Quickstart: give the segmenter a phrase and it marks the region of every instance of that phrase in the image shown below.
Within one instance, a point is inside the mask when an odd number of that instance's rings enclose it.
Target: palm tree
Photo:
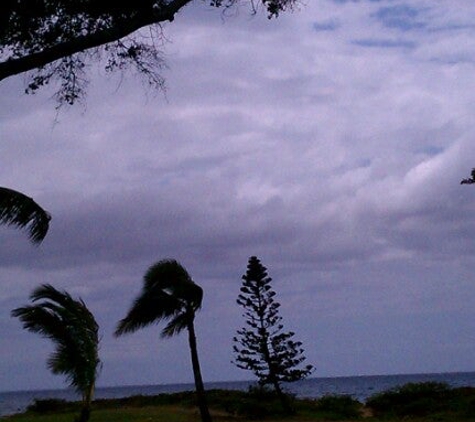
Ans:
[[[40,243],[46,235],[49,228],[49,222],[52,217],[31,198],[17,191],[0,186],[0,224],[15,225],[21,229],[26,228],[29,234],[30,240],[34,243]]]
[[[94,394],[94,388],[100,365],[98,354],[99,339],[98,334],[98,325],[94,317],[81,299],[75,300],[66,291],[59,291],[50,285],[45,284],[34,290],[30,297],[31,301],[36,304],[14,309],[11,313],[13,317],[17,317],[23,322],[23,327],[29,331],[38,333],[54,342],[56,347],[47,362],[49,369],[55,374],[64,374],[71,385],[82,397],[82,407],[78,422],[85,422],[89,419],[92,399]]]
[[[193,371],[197,396],[197,400],[203,422],[212,422],[206,400],[204,387],[198,357],[194,321],[196,311],[200,309],[202,303],[203,291],[201,287],[194,283],[187,271],[181,264],[174,260],[162,260],[150,267],[144,276],[142,290],[140,294],[135,300],[125,318],[120,321],[115,332],[116,336],[134,332],[141,328],[163,320],[167,322],[161,333],[162,338],[171,337],[187,329]]]

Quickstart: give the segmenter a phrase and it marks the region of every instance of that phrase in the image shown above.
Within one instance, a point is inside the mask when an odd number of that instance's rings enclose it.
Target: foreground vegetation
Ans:
[[[258,390],[243,391],[227,390],[210,390],[207,395],[213,419],[217,421],[243,421],[264,420],[268,422],[355,421],[375,422],[390,421],[433,422],[475,422],[475,387],[450,388],[446,384],[429,382],[426,383],[409,384],[372,396],[364,404],[347,395],[333,396],[325,396],[318,399],[292,399],[295,415],[283,415],[278,397],[273,392]],[[192,392],[171,393],[152,396],[134,396],[116,399],[102,399],[94,401],[94,411],[91,416],[91,422],[195,422],[200,420],[200,415],[196,407],[196,395]],[[25,413],[2,418],[2,421],[15,422],[72,422],[81,403],[61,400],[36,400]]]

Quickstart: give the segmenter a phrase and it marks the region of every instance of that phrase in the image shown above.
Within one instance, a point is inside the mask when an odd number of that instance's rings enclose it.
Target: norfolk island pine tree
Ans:
[[[234,344],[233,349],[235,356],[234,364],[242,369],[251,371],[258,379],[258,384],[263,387],[271,385],[279,398],[285,412],[292,414],[293,410],[282,388],[282,383],[294,382],[305,378],[313,372],[313,365],[300,366],[306,359],[303,354],[302,343],[293,340],[294,332],[283,332],[282,318],[279,314],[280,304],[274,300],[275,292],[270,285],[272,280],[268,275],[267,270],[256,256],[251,256],[249,260],[246,274],[242,276],[242,286],[236,302],[245,309],[243,314],[246,326],[238,330],[236,335],[233,339]]]

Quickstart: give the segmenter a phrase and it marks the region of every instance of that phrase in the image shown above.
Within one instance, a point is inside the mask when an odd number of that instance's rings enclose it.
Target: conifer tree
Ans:
[[[312,365],[301,366],[305,359],[302,343],[293,340],[294,332],[285,332],[279,312],[280,304],[274,300],[275,292],[271,286],[272,279],[268,275],[267,270],[256,256],[251,256],[249,260],[246,274],[242,276],[243,281],[237,303],[245,309],[243,316],[247,325],[237,331],[237,336],[233,337],[235,358],[233,363],[239,368],[252,371],[257,378],[261,387],[272,386],[279,398],[285,411],[290,412],[292,409],[282,388],[282,383],[294,382],[306,378],[313,370]]]

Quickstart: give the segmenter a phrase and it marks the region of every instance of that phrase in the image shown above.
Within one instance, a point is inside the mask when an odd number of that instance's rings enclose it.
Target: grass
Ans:
[[[159,406],[149,406],[137,408],[137,407],[110,409],[96,409],[92,412],[90,422],[148,422],[152,421],[157,422],[191,422],[198,421],[199,417],[197,413],[189,409],[176,406],[164,405]],[[39,414],[32,412],[26,412],[26,413],[5,417],[5,421],[18,422],[70,422],[74,421],[78,414],[77,412],[64,412],[43,414]]]
[[[386,422],[390,421],[421,422],[475,422],[475,388],[450,388],[446,385],[433,383],[410,384],[377,394],[367,400],[365,405],[349,396],[325,396],[315,400],[306,399],[292,400],[297,414],[290,416],[284,415],[277,399],[272,393],[263,391],[208,390],[208,400],[214,422],[252,422],[256,420],[263,420],[267,422],[326,422],[330,421],[347,422]],[[200,416],[195,403],[195,396],[193,391],[152,396],[135,396],[119,399],[95,400],[90,422],[200,422]],[[73,422],[78,415],[79,403],[56,400],[38,400],[24,413],[1,418],[1,422]]]

